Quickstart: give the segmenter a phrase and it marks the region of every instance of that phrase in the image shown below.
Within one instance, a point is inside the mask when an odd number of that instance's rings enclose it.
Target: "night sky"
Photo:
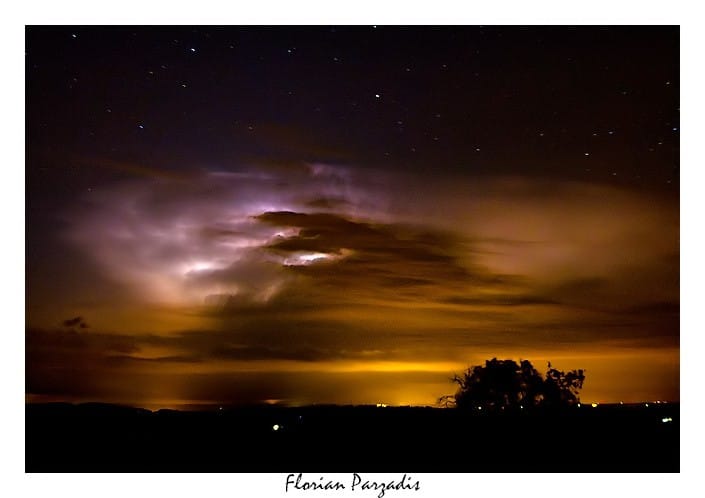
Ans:
[[[28,400],[112,401],[154,408],[263,402],[433,404],[440,395],[453,393],[452,374],[492,357],[530,360],[539,368],[587,369],[583,401],[679,400],[679,31],[677,27],[403,27],[399,26],[277,27],[32,27],[26,28],[26,390]]]

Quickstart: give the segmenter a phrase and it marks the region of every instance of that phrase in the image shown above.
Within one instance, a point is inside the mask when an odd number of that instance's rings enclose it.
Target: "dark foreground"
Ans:
[[[44,404],[26,406],[26,472],[40,472],[362,472],[679,472],[679,404],[583,407],[558,414],[464,414],[451,409],[350,407],[316,407],[294,408],[259,407],[203,412],[150,411],[109,405]]]

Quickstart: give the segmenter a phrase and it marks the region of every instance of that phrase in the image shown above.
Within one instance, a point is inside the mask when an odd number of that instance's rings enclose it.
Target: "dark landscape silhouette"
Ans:
[[[261,405],[224,407],[197,411],[150,410],[102,403],[55,403],[26,405],[26,472],[147,472],[159,471],[290,472],[294,471],[341,472],[352,470],[398,472],[679,472],[679,403],[656,402],[636,404],[581,405],[576,394],[585,377],[581,370],[566,373],[550,368],[543,379],[529,362],[493,359],[454,378],[460,389],[453,398],[457,408],[318,405],[295,407]]]

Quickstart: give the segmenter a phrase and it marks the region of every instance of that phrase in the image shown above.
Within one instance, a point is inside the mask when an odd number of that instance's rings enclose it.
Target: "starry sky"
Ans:
[[[679,35],[678,27],[405,26],[49,27],[26,27],[26,392],[28,400],[111,401],[154,408],[253,403],[373,403],[429,405],[452,390],[451,375],[491,357],[531,360],[537,368],[587,369],[582,400],[604,402],[679,399]]]

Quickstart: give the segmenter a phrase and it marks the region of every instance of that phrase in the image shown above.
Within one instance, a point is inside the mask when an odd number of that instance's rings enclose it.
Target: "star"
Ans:
[[[196,51],[196,49],[192,47],[191,49],[190,47],[190,51],[193,53],[197,52]]]
[[[379,99],[380,98],[381,98],[380,94],[375,94],[375,98]]]

